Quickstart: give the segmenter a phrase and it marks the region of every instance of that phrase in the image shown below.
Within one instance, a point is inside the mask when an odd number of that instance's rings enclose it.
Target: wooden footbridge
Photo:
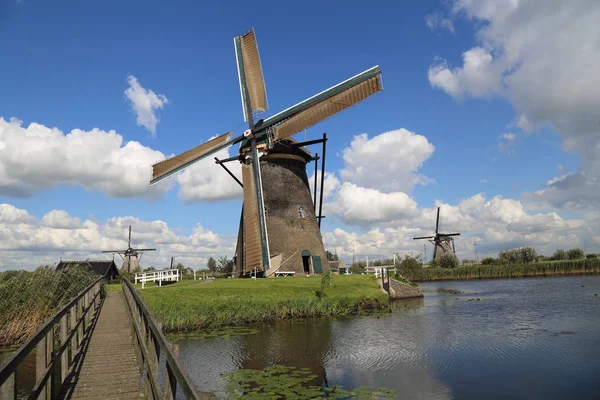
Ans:
[[[99,278],[44,323],[30,339],[14,352],[0,370],[0,399],[113,399],[174,399],[178,398],[201,399],[190,379],[180,365],[176,356],[164,336],[159,325],[129,281],[123,280],[123,292],[104,292],[102,278]],[[20,366],[27,357],[35,355],[35,384],[28,388],[19,378]]]

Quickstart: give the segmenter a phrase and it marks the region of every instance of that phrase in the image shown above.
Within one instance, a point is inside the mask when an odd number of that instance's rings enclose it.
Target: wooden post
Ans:
[[[80,298],[77,302],[77,306],[76,304],[77,309],[78,319],[82,320],[81,321],[78,328],[77,339],[77,347],[81,346],[81,345],[83,338],[84,326],[84,322],[82,318],[83,314],[83,298]]]
[[[50,329],[44,338],[36,345],[36,383],[40,382],[45,372],[51,358],[53,343],[53,329]],[[38,400],[41,399],[51,400],[51,385],[47,384],[51,381],[48,380],[41,391]]]
[[[0,387],[0,399],[17,399],[17,369],[13,373]]]
[[[73,334],[71,339],[70,350],[70,357],[69,368],[73,364],[75,356],[78,351],[77,332]],[[77,318],[76,314],[77,310],[76,308],[77,306],[76,304],[71,307],[70,312],[70,321],[71,331],[73,331],[77,322]]]
[[[68,374],[69,369],[68,346],[63,352],[61,356],[61,374],[60,387],[64,383]],[[67,326],[67,322],[68,315],[66,314],[61,318],[60,327],[60,340],[61,346],[66,344],[67,342],[68,331]]]

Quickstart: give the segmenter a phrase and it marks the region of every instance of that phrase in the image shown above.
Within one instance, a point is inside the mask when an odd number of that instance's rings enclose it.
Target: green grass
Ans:
[[[107,284],[104,286],[107,293],[108,292],[121,292],[122,290],[122,284],[120,283],[113,283],[111,284]]]
[[[582,274],[600,274],[600,259],[582,259],[580,260],[554,261],[535,262],[524,264],[477,265],[467,266],[463,266],[451,269],[437,268],[424,268],[418,269],[408,272],[402,271],[403,276],[413,281],[458,280],[508,278],[567,275]]]
[[[152,312],[156,314],[163,323],[164,332],[185,332],[262,322],[268,322],[282,319],[353,315],[361,311],[382,309],[388,306],[388,295],[380,290],[373,276],[354,276],[337,276],[333,278],[334,285],[325,287],[325,296],[320,299],[314,293],[321,288],[321,277],[293,277],[266,279],[218,279],[211,283],[201,284],[197,281],[184,281],[161,287],[149,287],[139,291]]]

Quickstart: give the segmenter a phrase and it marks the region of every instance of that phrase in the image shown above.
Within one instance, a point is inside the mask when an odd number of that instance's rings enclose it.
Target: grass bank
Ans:
[[[456,268],[449,269],[445,268],[422,268],[401,272],[404,276],[412,281],[422,282],[427,281],[454,280],[485,279],[554,276],[569,275],[600,274],[600,259],[583,259],[581,260],[555,261],[537,262],[518,264],[482,265],[461,266]]]
[[[197,283],[200,281],[184,281],[161,287],[149,287],[140,291],[143,299],[162,322],[164,331],[169,332],[187,332],[253,323],[268,322],[284,319],[352,315],[365,310],[383,309],[388,306],[388,295],[380,291],[374,276],[334,276],[332,286],[326,286],[325,295],[319,297],[315,294],[321,287],[321,277],[293,277],[266,279],[218,279],[208,283]]]
[[[51,267],[40,267],[33,271],[10,271],[3,273],[0,277],[2,284],[0,288],[0,347],[16,345],[24,341],[34,334],[39,325],[48,317],[54,314],[62,306],[97,279],[97,275],[92,275],[85,270],[73,268],[64,273],[57,272]]]

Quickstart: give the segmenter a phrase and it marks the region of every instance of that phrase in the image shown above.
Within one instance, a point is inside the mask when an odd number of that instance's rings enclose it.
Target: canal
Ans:
[[[425,298],[395,302],[392,313],[350,319],[290,321],[257,327],[253,333],[222,337],[174,339],[184,366],[201,391],[217,390],[223,387],[222,374],[242,368],[260,369],[274,363],[311,369],[321,383],[352,388],[362,386],[394,388],[402,399],[466,399],[497,398],[526,399],[600,399],[600,276],[562,277],[497,280],[432,282],[420,285],[425,289]]]

